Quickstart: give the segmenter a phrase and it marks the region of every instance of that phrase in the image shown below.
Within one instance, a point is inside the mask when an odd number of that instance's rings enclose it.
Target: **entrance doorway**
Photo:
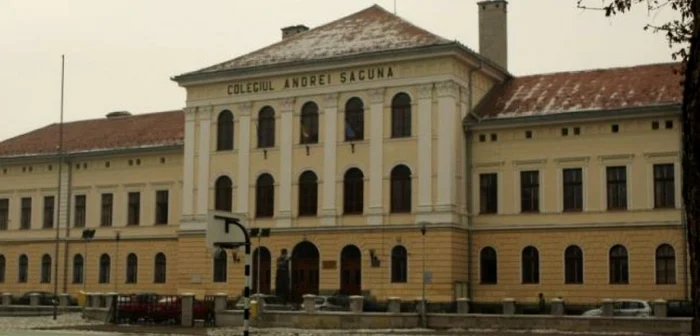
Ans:
[[[349,245],[344,247],[341,253],[341,258],[340,289],[342,295],[361,295],[362,288],[361,283],[362,276],[361,273],[361,253],[358,247],[354,245]]]
[[[253,253],[252,278],[252,282],[251,286],[253,290],[253,293],[271,294],[271,255],[269,250],[264,247],[257,247]],[[258,258],[260,258],[259,262],[260,272],[258,272]],[[258,273],[260,277],[260,281],[258,283]],[[260,287],[258,290],[258,284],[259,283]]]
[[[318,294],[319,290],[319,262],[320,264],[319,252],[315,245],[309,242],[301,242],[294,247],[291,260],[291,270],[292,286],[291,301],[301,304],[304,294]]]

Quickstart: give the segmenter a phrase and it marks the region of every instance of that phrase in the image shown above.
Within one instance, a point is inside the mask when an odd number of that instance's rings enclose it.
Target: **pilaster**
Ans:
[[[190,217],[193,213],[194,181],[194,151],[196,139],[195,138],[195,133],[196,115],[195,108],[189,107],[185,109],[184,148],[184,170],[182,198],[182,218]]]
[[[438,159],[437,203],[435,209],[438,212],[453,212],[455,204],[455,193],[456,135],[456,129],[453,125],[457,119],[457,99],[459,91],[457,85],[452,81],[446,81],[437,84],[438,98]]]
[[[416,222],[422,222],[427,220],[426,216],[428,216],[433,209],[432,186],[433,178],[432,167],[433,163],[432,152],[432,117],[433,95],[434,83],[420,86],[418,92],[418,190],[418,203],[416,209]]]
[[[282,101],[280,113],[281,115],[280,144],[280,167],[279,208],[277,216],[277,227],[291,227],[291,221],[292,213],[291,209],[292,179],[292,148],[293,138],[292,134],[293,120],[293,114],[295,103],[295,98],[287,98]]]
[[[369,179],[369,203],[367,217],[367,221],[368,225],[380,225],[382,221],[383,206],[382,199],[382,190],[383,180],[382,176],[383,160],[383,118],[384,96],[385,88],[370,91],[371,100],[369,124],[370,128],[369,160],[370,164]]]
[[[252,107],[252,101],[238,105],[238,114],[240,115],[239,128],[239,137],[238,141],[239,145],[238,154],[238,167],[237,206],[238,213],[249,214],[249,176],[250,144],[250,133],[251,119],[250,115]]]
[[[205,107],[200,107],[198,112],[199,118],[199,138],[197,192],[197,215],[206,215],[208,211],[209,181],[210,146],[211,116],[213,109],[212,105]]]
[[[336,186],[336,157],[337,135],[338,125],[337,127],[338,109],[338,95],[335,93],[324,96],[324,134],[325,132],[324,144],[323,201],[321,215],[321,225],[332,226],[336,224],[336,194],[335,190]]]

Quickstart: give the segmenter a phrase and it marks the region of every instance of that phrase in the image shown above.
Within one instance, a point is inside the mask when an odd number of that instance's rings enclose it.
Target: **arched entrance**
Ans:
[[[319,252],[315,245],[309,242],[301,242],[295,246],[292,253],[291,264],[291,301],[300,303],[304,294],[318,294],[319,288],[319,262],[320,264]]]
[[[348,245],[343,248],[341,255],[340,292],[344,295],[361,295],[362,288],[361,283],[362,276],[361,273],[361,253],[358,247],[354,245]]]
[[[269,250],[264,247],[257,247],[253,253],[252,278],[252,282],[251,286],[253,290],[253,293],[257,293],[270,294],[271,290],[271,255]],[[260,281],[258,282],[258,275],[260,276]],[[258,273],[258,261],[259,262],[259,271]],[[258,283],[261,284],[258,290]]]

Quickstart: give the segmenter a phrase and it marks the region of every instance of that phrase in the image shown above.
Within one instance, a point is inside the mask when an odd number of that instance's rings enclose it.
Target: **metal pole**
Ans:
[[[63,160],[62,152],[63,134],[63,111],[64,89],[64,72],[65,58],[63,54],[61,57],[61,87],[60,110],[59,137],[58,150],[58,189],[56,209],[56,224],[55,248],[54,259],[54,284],[53,307],[53,320],[57,320],[58,301],[57,303],[58,292],[58,266],[59,250],[60,226],[61,191],[62,193],[61,183]]]
[[[425,262],[426,254],[425,247],[425,243],[426,225],[422,224],[421,230],[422,236],[422,287],[421,320],[423,328],[427,328],[427,318],[426,314],[427,308],[425,290],[426,292],[426,286],[425,279],[426,275],[425,268],[426,260]]]
[[[116,253],[115,262],[115,269],[114,267],[115,275],[114,289],[115,293],[116,293],[118,289],[118,276],[119,272],[118,268],[119,262],[119,250],[120,232],[121,231],[117,230],[115,240],[116,238],[116,250],[115,255]]]
[[[244,293],[245,297],[244,306],[244,329],[243,336],[249,336],[250,301],[250,287],[251,281],[250,277],[251,255],[251,244],[249,239],[246,234],[245,251],[246,257],[246,263],[244,268],[245,278],[245,284]]]
[[[258,234],[257,260],[257,273],[257,288],[256,293],[258,294],[261,292],[260,287],[261,280],[260,279],[260,269],[261,249],[261,237],[262,235],[260,231]]]
[[[88,239],[84,238],[84,257],[82,275],[83,289],[84,295],[86,291],[87,275],[87,268],[88,260],[87,256],[88,252],[87,247],[87,240]]]

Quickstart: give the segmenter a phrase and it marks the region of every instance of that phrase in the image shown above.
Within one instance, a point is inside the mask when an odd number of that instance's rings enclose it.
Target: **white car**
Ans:
[[[629,299],[623,299],[619,300],[615,300],[613,304],[613,316],[640,317],[648,317],[652,315],[652,310],[651,306],[647,302],[643,300]],[[602,316],[602,307],[590,310],[583,313],[583,316]]]

